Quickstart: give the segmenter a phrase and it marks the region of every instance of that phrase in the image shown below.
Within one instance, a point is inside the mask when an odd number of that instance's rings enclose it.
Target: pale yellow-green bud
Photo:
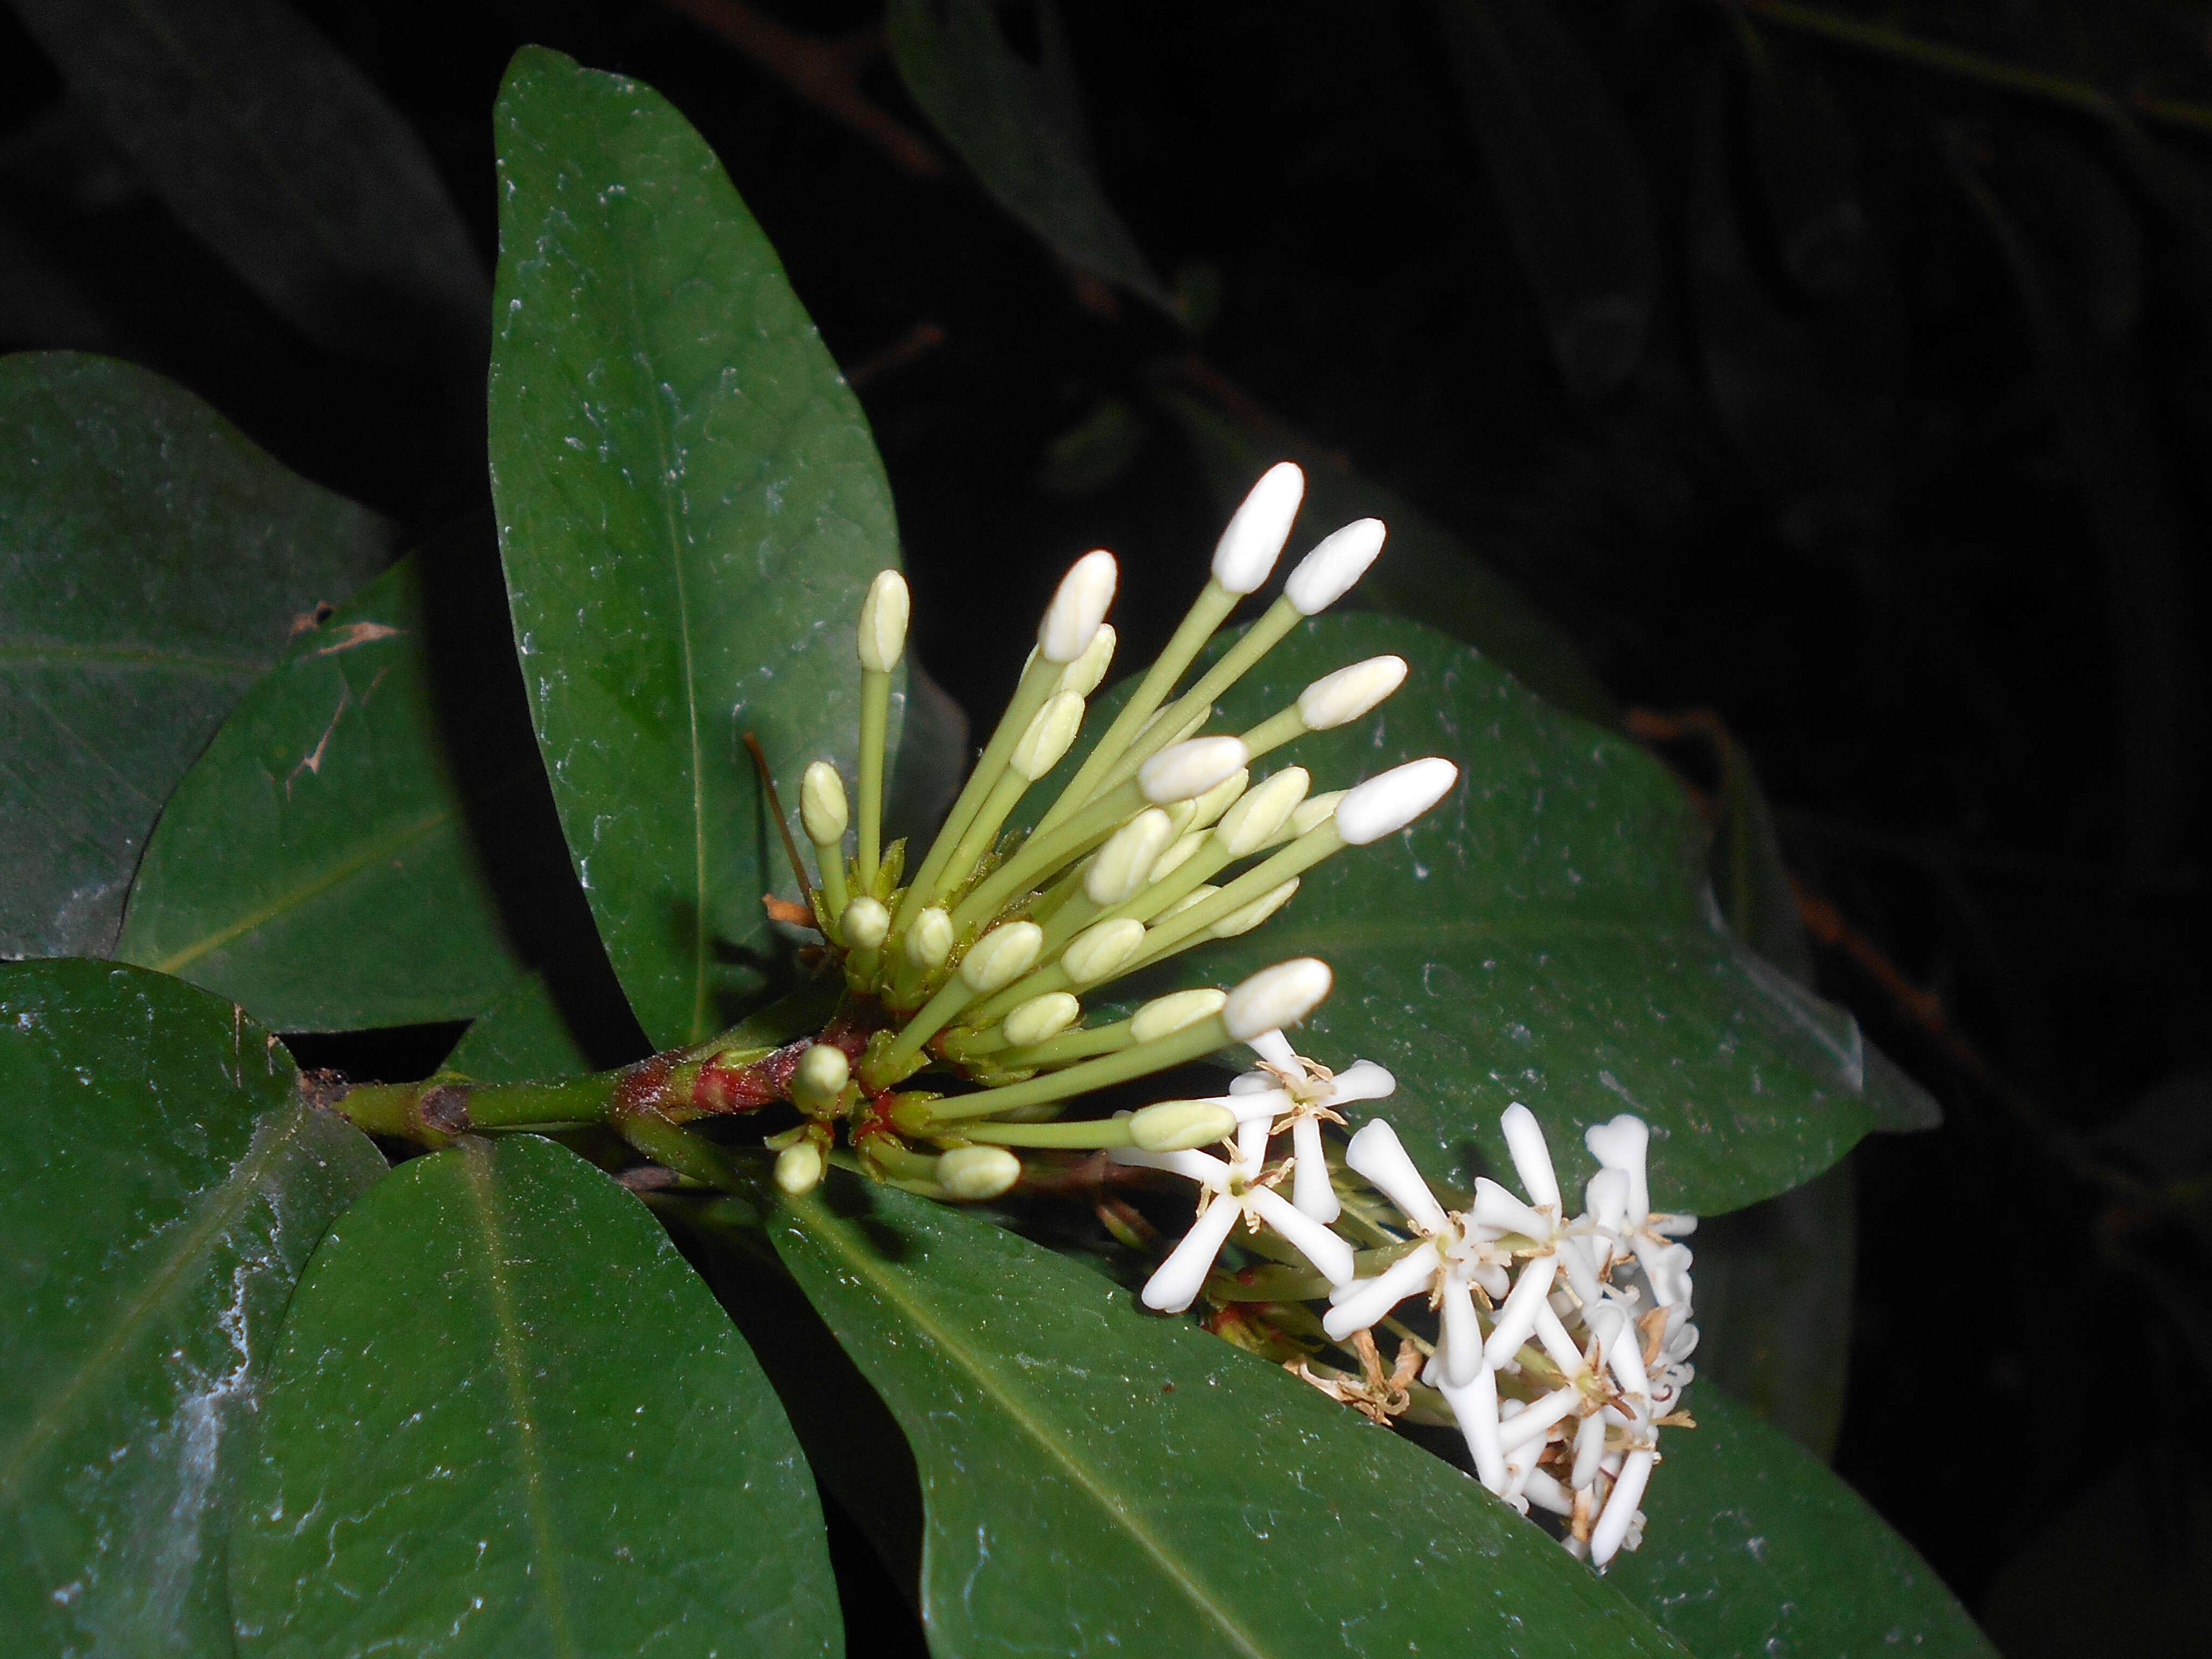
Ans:
[[[1249,768],[1239,767],[1235,772],[1194,800],[1187,829],[1200,829],[1213,825],[1243,794],[1249,783]]]
[[[1208,937],[1218,940],[1231,938],[1254,930],[1285,904],[1299,888],[1299,878],[1292,877],[1267,893],[1215,921],[1208,930]]]
[[[795,1197],[811,1190],[822,1180],[824,1166],[821,1151],[810,1139],[787,1147],[778,1155],[774,1168],[774,1181],[781,1191]]]
[[[1164,910],[1155,918],[1153,925],[1157,926],[1202,902],[1219,891],[1218,885],[1208,884],[1201,884]]]
[[[907,585],[898,571],[885,568],[876,576],[862,605],[858,636],[858,654],[863,668],[880,674],[891,672],[902,657],[908,624],[910,600]]]
[[[1250,756],[1244,744],[1236,737],[1214,737],[1185,741],[1165,748],[1146,761],[1137,772],[1140,790],[1146,800],[1156,805],[1200,797],[1244,767]]]
[[[1111,624],[1102,623],[1085,652],[1064,670],[1058,690],[1088,698],[1103,679],[1112,660],[1117,641],[1116,631]]]
[[[1210,837],[1210,831],[1202,829],[1190,830],[1181,836],[1165,850],[1155,862],[1149,873],[1147,884],[1162,881],[1206,845]]]
[[[1326,963],[1316,958],[1302,957],[1258,971],[1231,990],[1223,1014],[1224,1025],[1231,1039],[1247,1042],[1266,1032],[1282,1030],[1302,1020],[1327,997],[1333,985],[1333,975]]]
[[[1172,835],[1172,823],[1167,812],[1157,807],[1146,809],[1122,826],[1104,844],[1088,866],[1084,881],[1086,896],[1103,908],[1119,904],[1140,890],[1152,877],[1152,867]]]
[[[1009,1046],[1024,1047],[1046,1041],[1072,1025],[1082,1012],[1079,1000],[1066,992],[1053,992],[1027,1000],[1006,1014],[1003,1022],[1004,1033]]]
[[[854,949],[874,949],[881,946],[888,934],[891,916],[884,903],[866,896],[853,898],[848,904],[839,922],[840,935],[846,945]]]
[[[1334,817],[1337,807],[1350,791],[1338,790],[1310,797],[1300,804],[1291,815],[1289,829],[1292,837],[1301,836]]]
[[[1032,782],[1048,774],[1066,752],[1080,727],[1085,705],[1081,696],[1062,691],[1048,701],[1033,719],[1015,747],[1009,762],[1010,770]]]
[[[1161,1103],[1139,1109],[1129,1121],[1133,1145],[1147,1152],[1164,1152],[1198,1149],[1225,1139],[1235,1133],[1237,1121],[1231,1109],[1210,1101],[1179,1100]]]
[[[1062,954],[1059,963],[1074,984],[1084,985],[1105,978],[1131,957],[1141,945],[1146,931],[1143,924],[1131,917],[1099,923],[1078,934]]]
[[[1311,779],[1304,769],[1295,766],[1285,769],[1245,794],[1224,814],[1213,831],[1231,859],[1245,858],[1267,843],[1305,797]]]
[[[1228,994],[1218,988],[1202,988],[1170,994],[1144,1004],[1131,1019],[1130,1034],[1134,1042],[1142,1044],[1175,1032],[1219,1012],[1226,1002]]]
[[[1364,716],[1396,690],[1405,679],[1408,665],[1403,659],[1393,654],[1376,657],[1339,670],[1306,686],[1296,702],[1302,722],[1312,732],[1332,729]]]
[[[848,800],[842,781],[836,768],[828,762],[817,761],[810,765],[804,775],[800,793],[803,828],[810,842],[818,848],[840,848],[848,823]]]
[[[794,1069],[792,1080],[793,1098],[810,1115],[823,1115],[835,1107],[849,1079],[849,1060],[843,1051],[833,1044],[817,1043],[805,1051]]]
[[[960,976],[971,990],[981,995],[1003,988],[1034,964],[1042,945],[1043,931],[1033,922],[1019,921],[1001,926],[983,935],[968,951],[960,966]]]
[[[938,1184],[952,1198],[967,1201],[982,1201],[995,1198],[1008,1191],[1021,1177],[1021,1165],[1017,1157],[1003,1146],[975,1146],[951,1149],[938,1158],[935,1173]]]
[[[916,967],[927,970],[941,967],[949,958],[955,939],[948,912],[941,907],[930,906],[921,911],[904,935],[903,948],[908,959]]]

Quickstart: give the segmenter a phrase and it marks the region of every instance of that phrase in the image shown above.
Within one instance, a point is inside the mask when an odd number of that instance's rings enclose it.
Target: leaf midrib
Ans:
[[[880,1271],[881,1261],[873,1252],[848,1248],[852,1239],[846,1226],[835,1224],[804,1230],[804,1237],[821,1241],[834,1235],[834,1247],[926,1336],[966,1370],[982,1392],[991,1396],[1021,1430],[1158,1565],[1164,1576],[1243,1653],[1254,1659],[1267,1659],[1269,1652],[1176,1557],[1167,1546],[1137,1521],[1133,1498],[1116,1507],[1113,1493],[1070,1455],[1060,1436],[1031,1413],[1021,1398],[1004,1387],[990,1368],[951,1330]]]

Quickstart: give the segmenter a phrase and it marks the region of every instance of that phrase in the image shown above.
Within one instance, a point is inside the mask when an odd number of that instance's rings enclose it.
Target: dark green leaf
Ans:
[[[763,985],[772,942],[760,901],[766,891],[795,892],[739,738],[757,732],[789,800],[806,763],[826,755],[852,766],[860,696],[851,629],[867,580],[898,557],[890,494],[863,416],[793,295],[769,244],[697,132],[651,89],[531,47],[518,54],[497,105],[502,251],[489,400],[494,490],[515,629],[539,740],[573,858],[615,968],[649,1037],[660,1047],[706,1036]]]
[[[554,991],[542,976],[532,973],[520,977],[471,1025],[445,1062],[445,1068],[480,1082],[524,1081],[580,1074],[594,1069],[590,1056],[562,1012]]]
[[[148,372],[114,361],[46,353],[0,361],[0,864],[9,874],[0,896],[0,951],[22,955],[104,954],[113,945],[127,885],[162,802],[230,709],[320,602],[340,600],[391,557],[393,532],[381,519],[286,471],[197,398]]]
[[[326,1225],[386,1170],[373,1146],[341,1120],[299,1103],[292,1061],[268,1034],[227,1003],[173,979],[112,964],[69,960],[0,965],[0,1247],[9,1313],[0,1323],[0,1620],[10,1653],[230,1654],[222,1566],[232,1492],[246,1455],[240,1446],[296,1276]]]
[[[135,0],[128,7],[87,7],[65,0],[14,0],[15,9],[162,203],[289,322],[325,347],[384,358],[412,359],[438,349],[481,350],[485,295],[482,270],[469,236],[421,140],[349,60],[279,0]]]
[[[1703,1659],[1766,1659],[1773,1654],[1921,1654],[1934,1659],[1995,1659],[1995,1651],[1959,1603],[1921,1558],[1844,1483],[1775,1429],[1700,1380],[1686,1398],[1699,1427],[1667,1434],[1645,1503],[1648,1523],[1642,1549],[1615,1559],[1607,1579]]]
[[[246,1475],[231,1540],[231,1586],[242,1653],[356,1656],[386,1651],[501,1654],[835,1654],[842,1644],[814,1486],[783,1414],[750,1351],[641,1204],[550,1141],[528,1136],[463,1146],[409,1164],[332,1231],[301,1283],[261,1410],[260,1456]]]
[[[240,1002],[267,1023],[288,1030],[354,1029],[465,1018],[490,1006],[518,969],[473,839],[434,703],[419,558],[410,556],[293,645],[283,663],[246,696],[166,805],[135,880],[117,953],[125,959],[182,976]],[[536,791],[538,763],[527,751],[515,757],[507,793]]]
[[[1385,1113],[1431,1176],[1464,1186],[1470,1149],[1503,1167],[1499,1113],[1517,1098],[1544,1121],[1562,1171],[1578,1182],[1595,1168],[1582,1145],[1583,1127],[1632,1110],[1650,1123],[1653,1202],[1702,1214],[1735,1208],[1801,1183],[1836,1162],[1874,1123],[1863,1090],[1866,1048],[1852,1018],[1800,989],[1731,935],[1711,903],[1702,830],[1679,787],[1654,759],[1626,741],[1551,709],[1477,653],[1400,618],[1323,616],[1294,634],[1225,698],[1214,730],[1243,731],[1293,700],[1304,685],[1346,663],[1388,651],[1412,665],[1407,684],[1367,720],[1299,740],[1280,757],[1311,770],[1315,791],[1340,788],[1408,758],[1442,754],[1462,769],[1458,791],[1404,836],[1340,854],[1312,872],[1285,909],[1251,934],[1197,950],[1133,985],[1148,995],[1173,984],[1227,984],[1263,965],[1302,953],[1321,956],[1335,969],[1335,992],[1303,1030],[1299,1048],[1330,1066],[1374,1059],[1400,1079]]]
[[[1551,335],[1555,358],[1569,386],[1579,395],[1593,396],[1619,386],[1641,360],[1653,308],[1656,261],[1649,191],[1637,149],[1600,73],[1553,8],[1539,0],[1440,0],[1438,15],[1451,68],[1457,78],[1510,243],[1530,283]]]
[[[1360,516],[1379,517],[1389,526],[1389,550],[1346,600],[1411,617],[1478,647],[1547,700],[1568,712],[1607,725],[1618,723],[1617,707],[1566,634],[1510,581],[1447,529],[1393,491],[1358,474],[1315,445],[1252,430],[1194,397],[1169,392],[1162,399],[1188,434],[1224,512],[1233,509],[1262,470],[1285,457],[1297,459],[1308,474],[1301,533],[1310,540]]]
[[[1656,1653],[1672,1647],[1565,1553],[1450,1466],[1357,1416],[1285,1372],[1178,1321],[1146,1315],[1127,1289],[978,1218],[886,1188],[866,1189],[843,1180],[769,1218],[775,1249],[905,1429],[921,1474],[927,1530],[922,1600],[933,1651],[944,1656],[1115,1650],[1150,1654]]]
[[[1127,228],[1095,180],[1065,33],[1051,0],[1038,0],[1036,13],[1043,62],[1034,66],[1013,52],[1002,35],[993,7],[981,0],[891,0],[887,18],[893,59],[911,96],[993,197],[1071,264],[1139,294],[1172,316],[1176,309]]]

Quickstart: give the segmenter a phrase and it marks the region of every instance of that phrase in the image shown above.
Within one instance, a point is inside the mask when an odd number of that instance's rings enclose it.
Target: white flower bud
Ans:
[[[861,608],[857,645],[859,659],[865,670],[886,674],[896,665],[902,654],[909,617],[910,600],[907,585],[898,571],[888,568],[878,573],[871,585]]]
[[[1015,748],[1008,763],[1011,770],[1031,782],[1050,772],[1066,753],[1079,729],[1085,705],[1081,696],[1063,691],[1049,699],[1033,718]]]
[[[1166,811],[1156,807],[1139,812],[1105,842],[1088,866],[1085,878],[1085,894],[1102,908],[1109,908],[1136,895],[1152,878],[1152,867],[1172,836],[1172,823]]]
[[[903,940],[904,954],[914,965],[928,971],[940,967],[949,959],[955,938],[948,912],[941,907],[930,906],[921,911],[908,929]]]
[[[1228,1108],[1204,1100],[1180,1100],[1159,1103],[1137,1110],[1129,1121],[1133,1145],[1147,1152],[1159,1152],[1194,1150],[1226,1139],[1236,1132],[1237,1118]]]
[[[1366,845],[1401,830],[1437,805],[1455,785],[1459,774],[1455,764],[1439,757],[1428,757],[1400,765],[1349,790],[1334,814],[1338,830],[1347,845]]]
[[[810,842],[817,847],[840,847],[848,823],[847,798],[842,779],[834,765],[819,760],[809,765],[804,775],[800,792],[803,828]]]
[[[1302,615],[1311,617],[1328,608],[1356,584],[1380,552],[1387,532],[1382,521],[1370,518],[1357,520],[1337,530],[1317,544],[1296,568],[1285,584],[1285,595]]]
[[[938,1158],[935,1172],[938,1184],[952,1198],[967,1201],[983,1201],[1002,1195],[1019,1180],[1022,1171],[1018,1158],[1004,1146],[973,1146],[950,1150]]]
[[[1147,885],[1163,880],[1192,856],[1210,840],[1210,832],[1203,830],[1193,830],[1177,839],[1160,855],[1151,869]]]
[[[1073,1024],[1081,1013],[1081,1006],[1077,998],[1066,992],[1052,992],[1025,1000],[1006,1014],[1001,1025],[1008,1044],[1016,1047],[1025,1047],[1048,1040]]]
[[[961,963],[960,976],[971,990],[986,994],[1006,986],[1034,964],[1042,943],[1042,930],[1034,922],[1018,921],[998,927],[986,933],[971,946]]]
[[[1227,994],[1217,988],[1202,988],[1170,994],[1145,1003],[1132,1018],[1129,1030],[1133,1042],[1141,1044],[1168,1035],[1220,1012],[1227,1000]]]
[[[1230,992],[1222,1014],[1229,1036],[1238,1042],[1249,1042],[1263,1033],[1285,1029],[1302,1020],[1328,996],[1334,981],[1328,965],[1316,958],[1301,957],[1256,972]]]
[[[1386,1194],[1419,1230],[1425,1233],[1438,1233],[1446,1226],[1446,1216],[1390,1125],[1384,1118],[1371,1119],[1353,1134],[1345,1154],[1346,1165]]]
[[[1129,917],[1097,924],[1078,934],[1063,952],[1059,963],[1074,985],[1091,984],[1110,975],[1137,951],[1145,939],[1145,924]]]
[[[1154,920],[1154,925],[1159,925],[1203,902],[1220,890],[1218,886],[1211,884],[1201,884],[1164,908]]]
[[[1240,738],[1223,736],[1192,739],[1167,747],[1144,762],[1137,775],[1142,796],[1155,805],[1198,798],[1247,764],[1250,753]]]
[[[1235,772],[1190,803],[1192,810],[1184,829],[1203,829],[1214,823],[1243,793],[1249,783],[1249,769],[1240,766]]]
[[[1340,789],[1310,797],[1294,810],[1290,817],[1288,827],[1292,837],[1303,836],[1334,817],[1338,807],[1349,792]]]
[[[1247,793],[1224,814],[1213,831],[1231,859],[1245,858],[1268,842],[1304,799],[1310,784],[1310,774],[1303,768],[1291,767],[1272,775],[1261,785]]]
[[[844,1089],[849,1079],[849,1059],[841,1048],[831,1043],[816,1043],[802,1054],[793,1074],[792,1087],[795,1097],[809,1102],[825,1103],[835,1099]]]
[[[819,1148],[809,1139],[785,1149],[777,1156],[772,1176],[778,1188],[790,1196],[800,1196],[818,1184],[823,1174],[823,1160]]]
[[[1285,460],[1269,468],[1254,485],[1231,518],[1217,544],[1212,564],[1212,576],[1227,592],[1249,594],[1265,584],[1289,534],[1304,497],[1304,477],[1297,465]]]
[[[1300,878],[1294,876],[1258,898],[1217,920],[1207,930],[1208,937],[1216,940],[1232,938],[1256,928],[1291,900],[1299,887]]]
[[[1342,726],[1364,716],[1401,686],[1409,669],[1404,659],[1389,653],[1348,665],[1309,684],[1297,699],[1300,718],[1310,731],[1322,731]]]
[[[1504,1112],[1499,1121],[1513,1162],[1524,1189],[1534,1205],[1552,1206],[1556,1216],[1562,1201],[1560,1189],[1543,1131],[1534,1114],[1524,1105],[1515,1101]]]
[[[1111,624],[1101,624],[1085,650],[1065,669],[1058,689],[1060,692],[1088,698],[1103,680],[1114,657],[1118,634]]]
[[[856,949],[873,949],[881,945],[888,935],[891,915],[880,902],[863,895],[852,898],[839,921],[839,934],[847,946]]]
[[[1063,579],[1041,623],[1038,634],[1038,650],[1047,661],[1065,665],[1076,661],[1090,647],[1115,594],[1118,569],[1112,554],[1097,549],[1079,559]]]

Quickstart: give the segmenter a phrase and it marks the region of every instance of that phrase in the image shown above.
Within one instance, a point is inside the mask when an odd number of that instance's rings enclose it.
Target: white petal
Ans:
[[[1485,1351],[1490,1364],[1498,1367],[1512,1358],[1534,1330],[1538,1309],[1544,1305],[1557,1266],[1553,1256],[1535,1257],[1523,1266],[1518,1280],[1500,1309]]]
[[[1638,1261],[1651,1288],[1656,1306],[1668,1307],[1689,1301],[1692,1255],[1687,1247],[1678,1243],[1658,1247],[1639,1234],[1632,1242]]]
[[[1574,1458],[1569,1485],[1577,1489],[1590,1486],[1595,1480],[1605,1449],[1605,1419],[1602,1414],[1595,1413],[1582,1421],[1576,1433]]]
[[[1585,1130],[1584,1139],[1589,1151],[1607,1170],[1620,1170],[1628,1176],[1629,1188],[1626,1198],[1626,1217],[1632,1225],[1642,1226],[1650,1211],[1645,1164],[1650,1137],[1648,1125],[1632,1114],[1621,1114],[1607,1122],[1591,1126]]]
[[[1231,1094],[1220,1099],[1242,1122],[1257,1120],[1271,1120],[1291,1109],[1296,1103],[1287,1091],[1278,1087],[1247,1092],[1237,1091],[1232,1085]]]
[[[1578,1389],[1567,1386],[1544,1395],[1527,1409],[1504,1420],[1500,1433],[1500,1444],[1510,1461],[1516,1461],[1512,1455],[1525,1446],[1541,1446],[1551,1426],[1573,1413],[1582,1399]]]
[[[1206,1152],[1195,1151],[1152,1152],[1133,1147],[1115,1147],[1108,1150],[1109,1160],[1115,1164],[1150,1168],[1176,1174],[1217,1189],[1226,1185],[1230,1167],[1221,1159]]]
[[[1590,1559],[1594,1565],[1603,1567],[1619,1550],[1629,1529],[1631,1521],[1641,1501],[1656,1455],[1652,1450],[1640,1450],[1629,1453],[1590,1540]]]
[[[1596,1307],[1602,1301],[1602,1292],[1589,1260],[1583,1239],[1562,1236],[1554,1241],[1554,1248],[1562,1269],[1577,1300],[1585,1310]]]
[[[1297,1120],[1292,1126],[1294,1157],[1292,1202],[1301,1212],[1324,1224],[1333,1223],[1341,1213],[1341,1206],[1330,1181],[1319,1121],[1310,1116]]]
[[[1453,1388],[1465,1388],[1473,1382],[1478,1371],[1486,1370],[1482,1350],[1482,1340],[1472,1296],[1464,1275],[1448,1268],[1444,1274],[1440,1304],[1442,1352],[1447,1357],[1445,1378]]]
[[[1581,1350],[1547,1300],[1538,1306],[1533,1331],[1547,1353],[1562,1371],[1571,1377],[1588,1369]]]
[[[1268,1073],[1255,1070],[1240,1074],[1231,1080],[1229,1092],[1234,1096],[1270,1091],[1284,1092],[1279,1080]]]
[[[1326,1103],[1332,1107],[1353,1103],[1387,1097],[1395,1092],[1395,1079],[1388,1070],[1370,1061],[1358,1059],[1343,1071],[1336,1073]]]
[[[1552,1219],[1511,1194],[1501,1184],[1486,1176],[1477,1178],[1474,1203],[1469,1213],[1478,1224],[1505,1232],[1518,1232],[1540,1242],[1550,1239],[1555,1226]]]
[[[1345,1158],[1347,1165],[1385,1194],[1419,1230],[1433,1233],[1445,1226],[1446,1216],[1388,1121],[1376,1118],[1359,1129],[1352,1138]]]
[[[1626,1215],[1630,1187],[1625,1172],[1606,1169],[1592,1177],[1585,1188],[1585,1207],[1599,1235],[1591,1251],[1595,1267],[1601,1271],[1618,1255],[1618,1238],[1626,1227]]]
[[[1261,1032],[1249,1040],[1248,1044],[1262,1060],[1294,1077],[1303,1074],[1295,1051],[1280,1030],[1277,1029]]]
[[[1324,1328],[1332,1340],[1341,1341],[1355,1331],[1371,1328],[1407,1297],[1427,1289],[1441,1262],[1433,1243],[1425,1244],[1390,1266],[1381,1275],[1362,1281],[1333,1306],[1324,1318]]]
[[[1555,1213],[1562,1201],[1560,1190],[1543,1131],[1534,1114],[1524,1105],[1517,1102],[1510,1105],[1501,1117],[1501,1127],[1522,1185],[1534,1205],[1554,1206]]]
[[[1503,1493],[1508,1476],[1499,1442],[1500,1425],[1494,1372],[1486,1365],[1478,1364],[1474,1377],[1463,1387],[1452,1385],[1448,1379],[1440,1379],[1438,1385],[1461,1427],[1480,1481],[1493,1493]]]
[[[1256,1187],[1245,1194],[1245,1203],[1271,1227],[1301,1253],[1333,1285],[1350,1283],[1356,1272],[1352,1247],[1321,1223],[1304,1214],[1272,1189]]]
[[[1530,1470],[1523,1482],[1523,1492],[1532,1503],[1553,1513],[1563,1516],[1571,1516],[1573,1508],[1572,1494],[1545,1470],[1538,1468]]]
[[[1168,1313],[1182,1313],[1192,1304],[1240,1212],[1235,1203],[1218,1199],[1209,1206],[1144,1286],[1140,1297],[1146,1306]]]

